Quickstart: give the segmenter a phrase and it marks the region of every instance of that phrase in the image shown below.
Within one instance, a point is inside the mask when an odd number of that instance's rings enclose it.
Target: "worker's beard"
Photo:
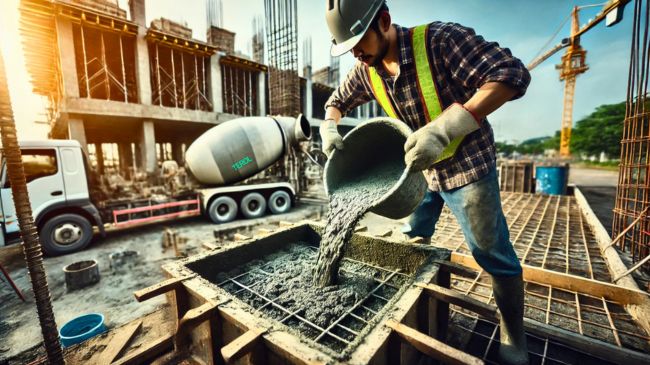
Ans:
[[[373,30],[377,33],[379,43],[378,52],[376,56],[372,60],[371,66],[377,68],[383,65],[382,62],[386,56],[388,52],[389,48],[389,42],[387,38],[384,34],[376,30]]]

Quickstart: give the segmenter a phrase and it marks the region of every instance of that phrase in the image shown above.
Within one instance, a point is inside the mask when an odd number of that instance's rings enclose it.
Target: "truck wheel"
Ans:
[[[281,214],[285,213],[289,211],[291,207],[291,198],[290,194],[283,190],[278,190],[271,194],[268,200],[268,204],[270,211],[274,214]]]
[[[262,195],[258,193],[253,192],[248,194],[241,200],[240,207],[243,215],[247,218],[258,218],[263,216],[266,210],[266,201]]]
[[[209,216],[211,220],[215,223],[224,223],[229,222],[235,219],[237,215],[237,205],[236,201],[232,198],[228,196],[221,196],[212,201],[208,209]]]
[[[81,250],[89,244],[92,238],[93,234],[92,226],[88,220],[82,216],[75,214],[62,214],[54,217],[45,222],[40,231],[40,239],[43,250],[46,255],[53,256],[67,254]]]

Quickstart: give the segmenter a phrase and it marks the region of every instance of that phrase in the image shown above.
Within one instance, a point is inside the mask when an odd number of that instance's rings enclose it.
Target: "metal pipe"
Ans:
[[[186,89],[185,78],[184,53],[182,52],[180,53],[181,59],[181,66],[182,86],[183,107],[185,110],[186,106]]]
[[[122,76],[123,85],[122,85],[124,96],[124,101],[128,103],[128,92],[127,88],[126,75],[124,62],[123,43],[122,39],[122,35],[120,33],[119,37],[120,55],[121,64]]]
[[[162,106],[162,95],[161,84],[160,74],[159,53],[159,46],[157,42],[156,44],[156,69],[158,94],[159,102],[159,106]]]
[[[88,68],[87,56],[85,42],[85,37],[83,28],[83,23],[81,23],[80,26],[80,30],[82,46],[82,50],[84,65],[85,80],[86,88],[86,93],[87,91],[86,97],[91,98],[90,91]]]
[[[107,68],[106,53],[103,33],[101,31],[100,33],[101,55],[101,61],[104,74],[104,83],[106,95],[106,100],[110,100],[110,84],[108,66]]]
[[[175,68],[174,53],[174,49],[170,48],[171,53],[172,75],[172,81],[174,92],[174,104],[177,109],[178,106],[178,99],[177,90],[176,77]]]

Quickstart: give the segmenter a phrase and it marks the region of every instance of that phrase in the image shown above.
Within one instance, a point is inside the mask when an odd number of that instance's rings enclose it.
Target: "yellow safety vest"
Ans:
[[[422,25],[411,29],[411,37],[413,53],[416,70],[416,77],[421,101],[424,108],[427,123],[435,120],[442,112],[442,106],[439,99],[434,81],[429,59],[427,53],[427,39],[428,25]],[[399,119],[391,102],[387,93],[383,80],[377,71],[375,67],[369,67],[369,79],[375,98],[389,117]],[[464,137],[458,137],[452,141],[443,151],[441,157],[434,162],[434,164],[453,157]]]

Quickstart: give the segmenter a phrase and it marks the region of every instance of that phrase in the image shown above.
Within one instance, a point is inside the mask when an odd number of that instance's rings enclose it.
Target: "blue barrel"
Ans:
[[[558,166],[537,166],[535,170],[536,172],[536,193],[550,195],[565,195],[567,192],[569,169],[568,165],[562,165]]]
[[[97,313],[93,313],[89,314],[86,314],[76,318],[66,323],[59,331],[61,342],[64,347],[68,347],[82,342],[106,331],[107,329],[104,323],[104,315]]]

